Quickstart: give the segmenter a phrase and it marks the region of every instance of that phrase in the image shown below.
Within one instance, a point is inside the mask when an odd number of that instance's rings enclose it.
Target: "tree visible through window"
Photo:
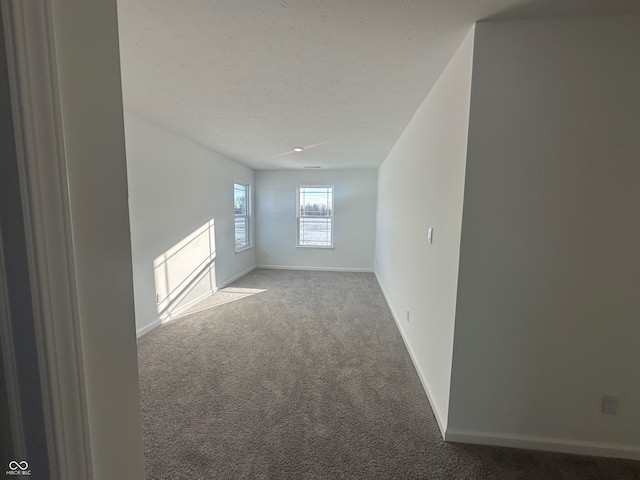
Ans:
[[[234,200],[235,222],[235,250],[238,251],[250,247],[250,223],[249,219],[250,211],[249,184],[234,183]]]
[[[297,210],[298,224],[298,246],[333,247],[333,186],[298,186]]]

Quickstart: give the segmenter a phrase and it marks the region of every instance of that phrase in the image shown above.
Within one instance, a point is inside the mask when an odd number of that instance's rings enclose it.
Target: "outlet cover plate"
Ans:
[[[603,396],[602,409],[602,413],[609,414],[618,414],[619,404],[619,395],[611,394],[606,394]]]

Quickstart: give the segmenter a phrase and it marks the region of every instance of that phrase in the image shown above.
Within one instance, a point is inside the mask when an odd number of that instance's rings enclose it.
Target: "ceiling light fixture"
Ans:
[[[303,147],[294,147],[293,150],[295,152],[299,152],[303,151]]]

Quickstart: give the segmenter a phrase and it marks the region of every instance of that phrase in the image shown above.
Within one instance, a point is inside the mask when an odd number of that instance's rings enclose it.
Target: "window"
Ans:
[[[298,186],[297,205],[298,235],[297,245],[301,247],[333,247],[333,186]]]
[[[235,222],[235,252],[251,247],[250,232],[250,199],[249,184],[234,183],[234,200]]]

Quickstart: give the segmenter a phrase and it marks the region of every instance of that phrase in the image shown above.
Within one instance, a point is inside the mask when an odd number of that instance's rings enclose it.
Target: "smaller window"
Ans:
[[[234,201],[235,223],[235,252],[251,247],[250,224],[250,193],[248,184],[234,183]]]
[[[298,234],[297,245],[300,247],[320,247],[329,248],[333,247],[333,186],[298,186],[297,205]]]

